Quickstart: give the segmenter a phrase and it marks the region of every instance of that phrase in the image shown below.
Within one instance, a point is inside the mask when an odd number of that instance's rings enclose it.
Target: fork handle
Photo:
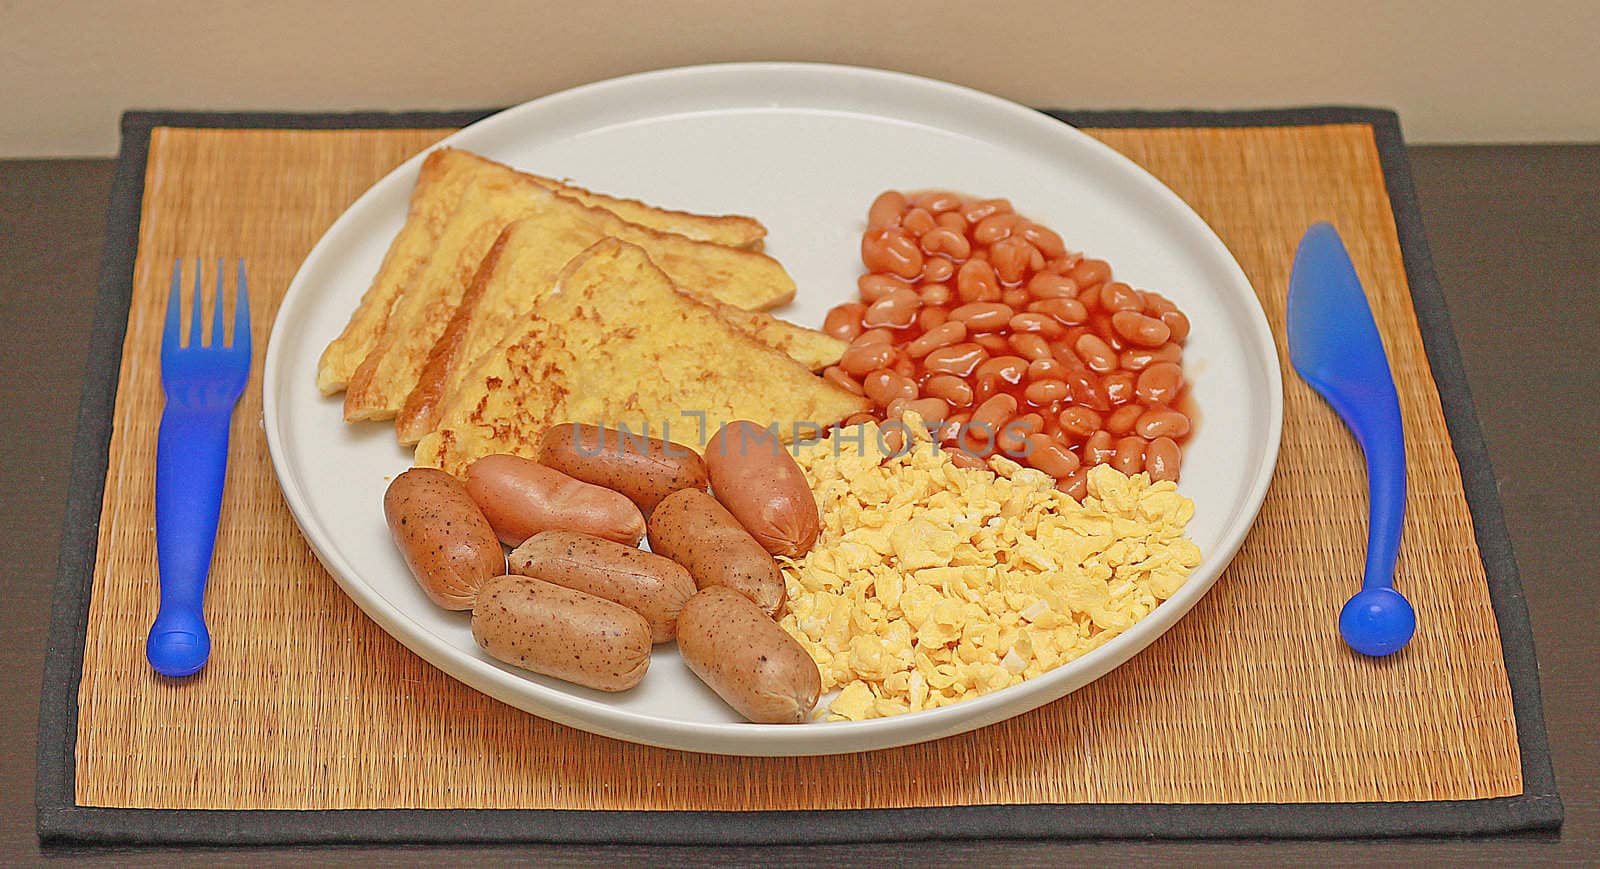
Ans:
[[[214,548],[225,478],[232,407],[202,411],[168,403],[162,414],[158,436],[155,502],[160,606],[147,641],[147,657],[156,671],[169,676],[188,676],[203,668],[209,655],[210,639],[203,615],[204,591]]]

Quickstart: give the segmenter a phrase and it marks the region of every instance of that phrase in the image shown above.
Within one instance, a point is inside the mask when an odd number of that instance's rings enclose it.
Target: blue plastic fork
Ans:
[[[181,343],[181,259],[175,262],[167,305],[161,352],[161,376],[166,399],[158,433],[155,499],[160,606],[147,640],[147,657],[154,669],[165,676],[180,677],[197,673],[209,659],[210,637],[203,615],[204,592],[214,548],[224,486],[231,416],[249,377],[252,353],[246,272],[243,260],[238,261],[236,296],[231,345],[224,343],[223,264],[218,258],[210,344],[202,344],[202,269],[196,258],[191,322],[187,344]]]

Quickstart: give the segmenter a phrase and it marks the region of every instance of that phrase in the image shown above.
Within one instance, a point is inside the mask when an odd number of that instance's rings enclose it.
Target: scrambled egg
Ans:
[[[782,559],[789,604],[779,623],[809,652],[821,671],[824,691],[842,689],[825,710],[829,720],[860,720],[940,707],[1012,685],[1073,660],[1119,634],[1174,594],[1200,560],[1200,550],[1183,534],[1194,507],[1170,482],[1151,483],[1144,473],[1130,478],[1103,464],[1090,471],[1083,505],[1055,489],[1052,477],[997,456],[986,470],[959,468],[930,442],[921,423],[910,416],[906,430],[916,433],[904,454],[886,458],[880,434],[893,443],[898,426],[851,426],[825,440],[800,447],[797,458],[818,499],[823,531],[815,547],[800,559]]]

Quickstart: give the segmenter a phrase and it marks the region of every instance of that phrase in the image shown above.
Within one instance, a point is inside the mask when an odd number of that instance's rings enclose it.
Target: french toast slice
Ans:
[[[460,388],[461,382],[476,361],[496,346],[554,287],[566,263],[603,237],[592,224],[525,219],[507,225],[484,257],[447,326],[430,351],[415,384],[395,418],[397,439],[404,445],[414,444],[436,426],[442,404]],[[713,306],[718,315],[767,346],[791,356],[813,371],[837,362],[847,344],[822,333],[783,321],[764,312],[745,310],[694,291],[693,296]]]
[[[713,308],[680,291],[642,248],[610,237],[591,246],[565,266],[555,286],[495,348],[482,356],[442,409],[438,426],[418,443],[414,463],[460,475],[475,458],[500,452],[534,457],[542,431],[565,421],[628,427],[633,430],[701,447],[726,420],[741,419],[776,425],[783,440],[825,427],[870,407],[868,400],[839,388],[722,319]]]
[[[324,395],[344,390],[355,372],[379,340],[390,312],[406,286],[423,268],[467,185],[476,177],[514,175],[578,203],[607,210],[625,220],[649,228],[723,246],[759,251],[767,229],[754,218],[738,215],[703,215],[657,208],[638,201],[599,194],[566,182],[522,172],[467,151],[446,147],[431,151],[422,163],[409,203],[407,220],[391,244],[376,275],[342,333],[329,344],[319,360],[317,383]]]
[[[348,380],[343,412],[347,421],[392,419],[418,383],[430,351],[444,332],[484,255],[505,226],[520,219],[537,222],[550,236],[565,239],[581,236],[587,241],[567,248],[568,257],[602,237],[615,236],[645,248],[653,260],[686,290],[741,308],[765,308],[792,300],[795,290],[793,281],[778,262],[761,253],[694,240],[630,223],[603,209],[587,207],[528,179],[527,175],[490,163],[490,168],[470,175],[423,265],[404,284],[368,354]]]

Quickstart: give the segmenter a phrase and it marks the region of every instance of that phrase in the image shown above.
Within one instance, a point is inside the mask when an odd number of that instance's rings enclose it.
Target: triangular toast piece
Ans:
[[[553,236],[586,238],[588,244],[610,235],[644,247],[655,262],[686,290],[743,308],[764,308],[792,300],[795,284],[781,266],[765,254],[692,240],[629,223],[606,210],[584,206],[530,180],[526,175],[483,160],[492,168],[469,178],[452,213],[448,216],[424,265],[404,285],[383,324],[382,333],[348,382],[343,413],[347,421],[394,418],[415,386],[434,345],[445,330],[477,268],[504,226],[516,220],[533,220]]]
[[[869,409],[869,401],[832,385],[784,354],[768,348],[718,316],[712,308],[679,291],[641,248],[608,238],[587,249],[565,267],[554,289],[537,303],[522,324],[480,360],[442,410],[438,427],[419,442],[414,459],[418,466],[440,467],[459,476],[474,459],[496,452],[535,456],[539,437],[550,425],[574,421],[628,428],[701,447],[723,422],[739,418],[777,426],[783,440],[831,425],[851,414]]]
[[[442,406],[458,389],[474,363],[493,348],[552,290],[567,263],[602,237],[588,224],[522,220],[507,225],[483,260],[444,331],[432,349],[414,387],[396,417],[396,433],[401,444],[413,444],[436,427]],[[723,318],[767,347],[786,353],[814,372],[837,362],[847,346],[845,342],[758,311],[749,311],[691,292],[709,305]]]
[[[523,172],[463,150],[442,147],[431,152],[423,161],[410,201],[406,222],[394,239],[374,279],[342,333],[328,345],[319,361],[317,383],[324,395],[342,391],[378,341],[394,305],[408,283],[423,269],[467,185],[476,177],[516,175],[525,183],[539,186],[585,206],[601,208],[631,223],[694,240],[759,252],[767,229],[757,220],[741,215],[703,215],[657,208],[632,199],[621,199],[589,191],[568,183]]]

